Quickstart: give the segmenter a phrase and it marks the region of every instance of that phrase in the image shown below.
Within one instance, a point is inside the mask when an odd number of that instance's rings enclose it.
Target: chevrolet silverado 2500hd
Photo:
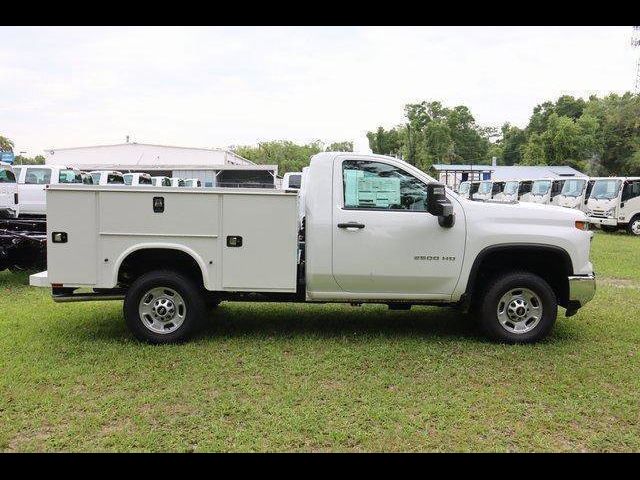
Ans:
[[[135,337],[154,343],[169,343],[186,339],[206,316],[206,309],[223,301],[337,302],[354,304],[383,303],[394,309],[406,309],[419,304],[469,307],[489,337],[504,342],[534,342],[548,335],[556,319],[558,304],[571,316],[595,295],[595,280],[589,256],[591,236],[584,213],[575,210],[529,204],[473,202],[460,197],[415,167],[392,157],[327,152],[313,156],[303,184],[304,220],[298,228],[298,194],[271,189],[218,189],[59,185],[48,188],[48,272],[31,275],[31,285],[51,287],[54,301],[108,300],[124,299],[124,317]]]

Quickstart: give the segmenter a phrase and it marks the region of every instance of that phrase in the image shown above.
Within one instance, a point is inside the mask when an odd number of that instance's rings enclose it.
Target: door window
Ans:
[[[10,170],[0,169],[0,183],[16,183],[16,180],[14,175],[12,171]]]
[[[27,168],[26,171],[24,184],[49,184],[51,177],[51,170],[46,168]]]
[[[349,209],[401,210],[426,211],[427,188],[423,182],[404,171],[391,165],[379,162],[352,160],[342,162],[343,180],[344,208]]]
[[[622,198],[622,202],[640,196],[640,181],[631,181],[626,183],[624,188]]]

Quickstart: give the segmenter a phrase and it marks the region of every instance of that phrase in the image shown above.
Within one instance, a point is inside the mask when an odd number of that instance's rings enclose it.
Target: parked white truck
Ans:
[[[142,186],[146,185],[150,186],[153,185],[152,177],[146,173],[133,172],[135,173],[129,173],[123,174],[124,184],[132,186]]]
[[[216,189],[59,185],[48,188],[48,271],[30,276],[31,285],[51,287],[54,301],[71,301],[124,299],[124,317],[135,337],[154,343],[170,343],[186,339],[205,318],[207,308],[223,301],[341,302],[351,304],[382,303],[393,309],[407,309],[414,305],[456,306],[470,309],[490,338],[506,342],[533,342],[544,338],[555,324],[558,304],[566,309],[567,317],[577,313],[595,294],[595,279],[589,256],[592,233],[587,230],[586,216],[579,211],[526,204],[499,204],[464,200],[412,165],[391,157],[327,152],[314,155],[303,183],[305,215],[302,229],[298,229],[298,195],[274,189]]]
[[[520,201],[525,202],[529,201],[533,180],[505,180],[501,191],[494,195],[494,200],[501,202],[511,202]]]
[[[59,165],[25,165],[13,169],[17,172],[18,192],[20,203],[20,216],[33,216],[42,217],[46,215],[46,186],[51,185],[77,183],[82,184],[82,177],[79,170]]]
[[[586,213],[588,199],[595,180],[591,180],[587,178],[567,178],[557,199],[557,204],[562,207],[578,209]]]
[[[565,179],[538,179],[533,182],[531,191],[528,202],[536,203],[546,205],[558,205],[558,197],[564,185]]]
[[[606,177],[593,179],[594,183],[589,196],[586,207],[589,222],[600,227],[605,231],[611,232],[623,228],[633,235],[640,235],[640,177]]]
[[[19,214],[19,199],[17,182],[11,165],[0,161],[0,218],[17,218]]]

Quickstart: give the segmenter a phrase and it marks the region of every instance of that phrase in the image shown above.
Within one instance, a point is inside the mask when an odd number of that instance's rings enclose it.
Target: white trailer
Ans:
[[[382,156],[326,152],[314,156],[303,182],[304,196],[273,189],[212,189],[66,185],[48,188],[48,271],[30,276],[32,285],[50,287],[55,301],[123,299],[126,323],[137,338],[155,343],[170,343],[186,339],[206,317],[206,309],[224,301],[255,301],[381,303],[397,310],[420,304],[471,308],[488,337],[505,342],[534,342],[548,335],[556,319],[558,304],[571,316],[595,294],[595,280],[589,254],[591,236],[583,213],[574,210],[549,208],[528,204],[506,204],[465,201],[420,170],[400,160]],[[304,198],[304,227],[298,227],[298,198]]]

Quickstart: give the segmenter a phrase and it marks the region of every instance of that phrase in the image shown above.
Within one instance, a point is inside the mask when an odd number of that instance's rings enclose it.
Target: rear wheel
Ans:
[[[557,315],[557,300],[554,292],[544,279],[534,274],[527,272],[513,272],[495,278],[489,285],[480,301],[479,316],[480,325],[489,338],[494,340],[509,343],[533,343],[543,339],[549,334],[555,322]]]
[[[632,219],[627,226],[627,232],[633,235],[640,236],[640,215],[635,215]]]
[[[137,339],[151,343],[158,344],[176,343],[186,340],[203,322],[206,310],[203,296],[197,285],[187,277],[174,271],[154,271],[140,277],[131,285],[126,295],[123,308],[127,325]]]

